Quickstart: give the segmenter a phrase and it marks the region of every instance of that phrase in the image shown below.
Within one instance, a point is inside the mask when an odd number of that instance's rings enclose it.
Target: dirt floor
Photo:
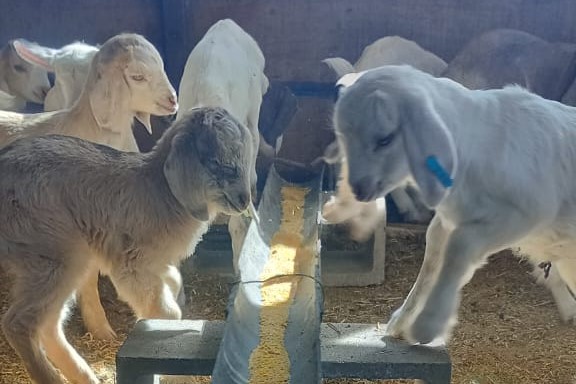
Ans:
[[[504,252],[491,259],[490,263],[476,274],[471,283],[465,288],[458,324],[449,348],[453,361],[453,384],[576,384],[576,326],[561,323],[550,294],[543,288],[535,284],[529,273],[528,265]],[[384,323],[393,309],[398,307],[409,290],[417,274],[423,254],[424,238],[421,233],[403,231],[388,235],[386,281],[384,285],[359,288],[327,288],[324,322]],[[114,383],[114,357],[117,349],[134,322],[129,309],[115,299],[110,285],[104,282],[101,286],[104,304],[112,324],[120,338],[114,343],[94,341],[85,333],[77,315],[73,315],[67,327],[68,337],[95,370],[104,383]],[[208,276],[193,275],[186,287],[190,302],[185,311],[188,318],[209,319],[222,319],[230,287],[226,280]],[[17,357],[0,334],[0,384],[21,384],[29,382]],[[0,271],[0,307],[3,314],[8,302],[8,278]],[[331,384],[356,383],[377,383],[365,380],[326,380]],[[209,378],[189,378],[186,383],[209,383]]]

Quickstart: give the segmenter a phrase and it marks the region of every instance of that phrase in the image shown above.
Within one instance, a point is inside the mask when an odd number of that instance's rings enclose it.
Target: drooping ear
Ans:
[[[45,47],[30,42],[24,39],[16,39],[11,42],[13,49],[20,58],[33,65],[40,67],[49,72],[54,72],[52,61],[54,57],[58,52],[58,50]]]
[[[404,143],[411,171],[421,193],[425,204],[431,208],[435,208],[441,201],[447,193],[457,169],[458,158],[453,138],[441,117],[427,98],[423,97],[419,100],[408,100],[402,115],[404,119],[402,123],[402,130],[404,137]]]
[[[343,156],[338,139],[336,139],[330,143],[325,149],[323,155],[324,161],[328,164],[336,164],[340,161]]]
[[[335,72],[336,76],[340,78],[345,75],[356,71],[352,64],[346,60],[342,58],[338,57],[334,57],[332,58],[327,58],[321,61],[324,63]]]
[[[116,114],[119,103],[124,103],[128,100],[127,93],[128,93],[126,81],[120,68],[111,66],[104,72],[102,66],[98,67],[95,83],[89,95],[90,104],[94,118],[100,127],[109,129],[113,129],[112,124],[113,118]],[[94,62],[93,65],[100,65]]]
[[[152,135],[152,130],[151,126],[150,115],[149,113],[141,112],[136,112],[136,116],[135,114],[136,119],[142,123],[150,135]]]
[[[202,175],[200,154],[197,148],[203,143],[198,143],[198,136],[192,133],[185,134],[180,132],[172,138],[171,147],[163,168],[163,172],[172,193],[182,206],[186,208],[190,214],[200,221],[209,221],[209,216],[205,187],[202,182]]]

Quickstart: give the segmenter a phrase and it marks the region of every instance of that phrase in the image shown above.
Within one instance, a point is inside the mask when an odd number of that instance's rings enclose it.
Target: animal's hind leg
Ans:
[[[53,367],[47,358],[39,343],[38,325],[36,315],[37,308],[30,309],[27,303],[20,300],[11,304],[2,321],[2,328],[8,342],[20,357],[32,381],[38,384],[60,384],[63,382],[58,373]]]
[[[533,275],[537,278],[538,283],[542,284],[548,288],[552,294],[556,303],[559,312],[561,317],[564,322],[572,322],[576,325],[576,299],[571,294],[567,284],[561,277],[558,264],[555,262],[551,264],[548,276],[545,275],[545,271],[541,268],[537,266],[534,267]]]
[[[555,293],[555,298],[559,308],[562,317],[565,322],[572,322],[576,325],[576,259],[569,258],[565,258],[553,262],[550,273],[550,277],[557,273],[560,277],[564,284],[558,284],[556,290],[562,300],[562,304],[561,306]]]
[[[92,384],[99,383],[99,381],[85,361],[67,341],[63,329],[63,323],[67,315],[67,308],[64,306],[59,315],[56,314],[47,319],[42,327],[41,338],[44,348],[48,357],[53,363],[64,375],[67,379],[73,383],[86,384]]]
[[[98,288],[98,284],[99,272],[98,268],[95,264],[89,271],[85,280],[78,292],[78,301],[81,314],[86,327],[91,334],[98,339],[107,340],[115,339],[116,335],[109,323],[101,303]]]
[[[60,340],[54,340],[45,333],[46,326],[60,322],[60,316],[67,301],[82,278],[83,272],[81,268],[74,268],[70,265],[61,264],[61,258],[39,257],[35,255],[21,255],[20,259],[26,261],[26,265],[17,267],[13,290],[14,301],[9,308],[2,322],[2,327],[9,342],[22,359],[31,378],[37,384],[59,384],[63,381],[46,356],[47,353],[54,364],[75,383],[98,383],[98,381],[84,361],[75,353],[62,334]],[[52,353],[57,342],[65,347],[65,353],[57,356]],[[66,370],[62,363],[65,359],[76,362],[77,366]],[[42,350],[42,343],[45,343],[46,353]]]

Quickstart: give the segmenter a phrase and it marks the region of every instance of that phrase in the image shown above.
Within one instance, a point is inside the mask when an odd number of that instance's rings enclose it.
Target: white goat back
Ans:
[[[447,65],[447,63],[439,57],[423,48],[415,42],[398,36],[386,36],[365,47],[360,57],[354,67],[358,72],[385,65],[399,65],[403,64],[408,65],[437,77],[443,72]]]
[[[80,42],[74,42],[63,47],[56,51],[50,59],[55,75],[55,83],[46,96],[44,107],[44,111],[51,111],[69,108],[77,100],[81,93],[89,73],[92,60],[99,48]]]
[[[268,87],[268,80],[263,72],[265,63],[264,57],[256,41],[232,20],[224,19],[214,24],[191,52],[186,63],[179,90],[180,110],[177,116],[178,120],[182,113],[192,108],[200,106],[219,106],[224,108],[243,123],[252,129],[251,124],[248,120],[250,112],[257,106],[258,112],[262,98]]]

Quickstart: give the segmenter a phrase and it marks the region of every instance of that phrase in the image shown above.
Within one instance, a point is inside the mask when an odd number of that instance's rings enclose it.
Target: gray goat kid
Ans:
[[[0,252],[0,264],[14,277],[13,300],[2,322],[2,328],[9,342],[22,359],[32,380],[39,384],[63,383],[53,364],[70,382],[85,384],[99,383],[89,366],[66,340],[62,326],[66,316],[68,303],[95,265],[110,277],[121,299],[130,304],[139,318],[180,319],[181,313],[175,297],[180,287],[170,276],[172,267],[192,253],[201,236],[218,213],[236,215],[246,209],[250,200],[250,171],[247,166],[254,150],[249,131],[222,108],[199,108],[192,110],[169,129],[150,153],[127,153],[72,137],[53,135],[19,139],[0,150]]]
[[[436,212],[428,229],[425,256],[418,278],[401,308],[392,315],[388,328],[389,334],[414,342],[427,343],[438,337],[448,337],[456,319],[461,289],[491,254],[507,248],[516,248],[534,264],[551,261],[567,287],[576,293],[576,183],[573,176],[576,172],[576,108],[542,98],[516,86],[497,90],[470,90],[451,80],[436,78],[410,67],[390,66],[367,71],[345,90],[336,105],[334,115],[336,129],[342,136],[349,162],[349,182],[359,201],[367,201],[387,193],[409,177],[414,178],[426,204]]]

